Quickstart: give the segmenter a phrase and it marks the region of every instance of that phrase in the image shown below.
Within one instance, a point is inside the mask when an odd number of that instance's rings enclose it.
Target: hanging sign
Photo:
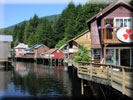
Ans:
[[[133,42],[133,29],[126,27],[119,29],[116,34],[117,38],[121,41],[124,42],[129,43]]]

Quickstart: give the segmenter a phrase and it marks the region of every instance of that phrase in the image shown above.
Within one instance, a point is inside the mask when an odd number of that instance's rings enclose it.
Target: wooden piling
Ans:
[[[81,95],[84,95],[84,86],[83,79],[81,79]]]

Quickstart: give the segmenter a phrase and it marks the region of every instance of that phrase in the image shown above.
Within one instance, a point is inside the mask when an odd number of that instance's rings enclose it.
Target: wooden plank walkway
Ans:
[[[0,62],[8,62],[8,59],[0,59]]]
[[[124,66],[121,66],[106,64],[93,63],[81,62],[76,63],[78,64],[74,63],[75,68],[76,67],[78,71],[78,77],[82,79],[91,81],[102,84],[106,85],[110,85],[111,86],[115,89],[121,92],[121,93],[126,95],[132,98],[133,100],[133,68]]]

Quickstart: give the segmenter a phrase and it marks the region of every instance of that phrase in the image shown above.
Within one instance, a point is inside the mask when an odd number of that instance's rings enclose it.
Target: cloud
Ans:
[[[21,3],[22,5],[22,3],[26,4],[30,3],[31,4],[67,4],[71,1],[72,1],[77,4],[80,3],[82,4],[88,1],[89,0],[0,0],[0,3],[3,4],[12,4],[16,3],[14,4],[18,3],[17,4]]]

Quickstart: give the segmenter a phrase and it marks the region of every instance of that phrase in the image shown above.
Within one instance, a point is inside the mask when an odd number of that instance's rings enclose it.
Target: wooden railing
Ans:
[[[4,59],[0,58],[0,62],[8,62],[9,61],[7,57],[7,59],[2,58]]]
[[[84,76],[89,76],[89,79],[87,80],[93,80],[94,77],[98,79],[105,80],[106,80],[106,83],[103,84],[108,85],[109,85],[118,90],[124,94],[125,94],[133,98],[133,68],[124,66],[120,66],[107,64],[94,63],[82,62],[78,62],[78,76],[81,75],[79,76],[86,75]],[[81,76],[80,78],[82,78]]]
[[[106,29],[108,28],[102,28],[101,31],[101,38],[103,43],[122,43],[117,39],[116,34],[117,30],[121,28],[122,27],[114,27],[110,28]]]

